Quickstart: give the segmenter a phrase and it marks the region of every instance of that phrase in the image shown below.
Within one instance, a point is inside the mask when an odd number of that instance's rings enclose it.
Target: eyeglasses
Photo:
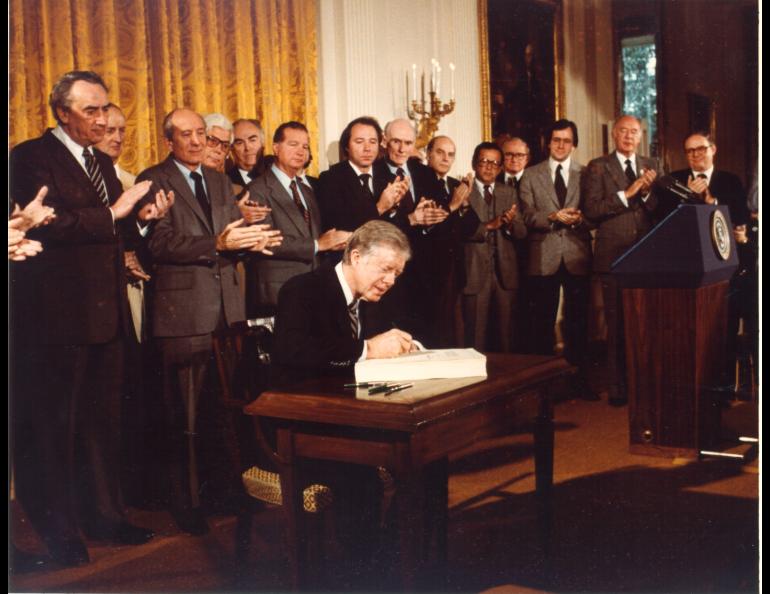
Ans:
[[[207,145],[211,148],[217,148],[221,147],[223,151],[227,151],[230,147],[230,142],[221,140],[215,137],[206,135]]]
[[[498,167],[502,164],[498,161],[484,158],[478,160],[477,163],[480,166],[487,166]]]
[[[706,146],[702,146],[685,149],[686,156],[701,156],[705,155],[706,151],[712,146],[707,144]]]
[[[528,157],[528,153],[514,153],[506,152],[508,153],[504,153],[504,157],[507,159],[524,159]]]

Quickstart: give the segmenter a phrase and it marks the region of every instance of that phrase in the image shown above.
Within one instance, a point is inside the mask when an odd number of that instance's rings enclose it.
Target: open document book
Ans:
[[[417,380],[448,378],[487,377],[486,357],[474,349],[444,349],[417,351],[403,354],[397,357],[384,359],[370,359],[356,363],[355,368],[355,376],[356,382],[367,382]]]

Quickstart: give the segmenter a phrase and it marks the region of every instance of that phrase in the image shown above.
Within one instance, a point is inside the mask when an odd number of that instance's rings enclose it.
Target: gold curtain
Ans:
[[[11,0],[9,73],[10,95],[9,146],[40,135],[46,127],[56,125],[47,103],[49,91],[60,75],[70,70],[94,70],[102,76],[109,87],[111,101],[119,105],[127,115],[127,136],[120,166],[135,173],[165,158],[167,152],[162,142],[161,123],[165,114],[175,107],[188,107],[202,114],[219,111],[232,120],[241,117],[259,119],[267,134],[268,152],[273,131],[282,121],[297,120],[308,125],[313,153],[318,155],[316,0]]]

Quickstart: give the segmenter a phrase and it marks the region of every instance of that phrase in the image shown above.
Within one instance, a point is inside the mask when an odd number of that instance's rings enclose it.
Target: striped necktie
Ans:
[[[359,300],[354,300],[348,307],[348,313],[351,329],[352,337],[357,340],[359,336],[359,331],[358,304]]]
[[[308,210],[305,207],[300,197],[297,182],[293,179],[290,183],[290,188],[292,193],[292,197],[295,204],[309,229],[311,226],[310,215]]]
[[[98,163],[92,153],[86,148],[84,148],[83,153],[87,172],[90,180],[97,192],[102,202],[105,206],[109,206],[109,199],[103,177]]]

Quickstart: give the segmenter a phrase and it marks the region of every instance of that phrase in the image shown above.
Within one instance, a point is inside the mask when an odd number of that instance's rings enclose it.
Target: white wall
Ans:
[[[476,0],[318,0],[319,30],[319,102],[320,154],[318,160],[320,171],[338,161],[337,141],[342,130],[349,121],[359,116],[368,115],[376,117],[382,125],[395,117],[406,117],[405,76],[413,63],[429,72],[431,58],[436,58],[442,65],[441,100],[449,102],[449,62],[456,64],[455,80],[456,104],[454,112],[441,120],[438,133],[451,136],[457,145],[457,158],[453,174],[460,175],[469,172],[473,149],[482,139],[478,20]]]
[[[602,124],[613,121],[615,109],[612,24],[611,11],[606,0],[563,0],[564,76],[565,91],[563,117],[574,121],[578,125],[580,144],[574,155],[583,165],[602,154]]]

